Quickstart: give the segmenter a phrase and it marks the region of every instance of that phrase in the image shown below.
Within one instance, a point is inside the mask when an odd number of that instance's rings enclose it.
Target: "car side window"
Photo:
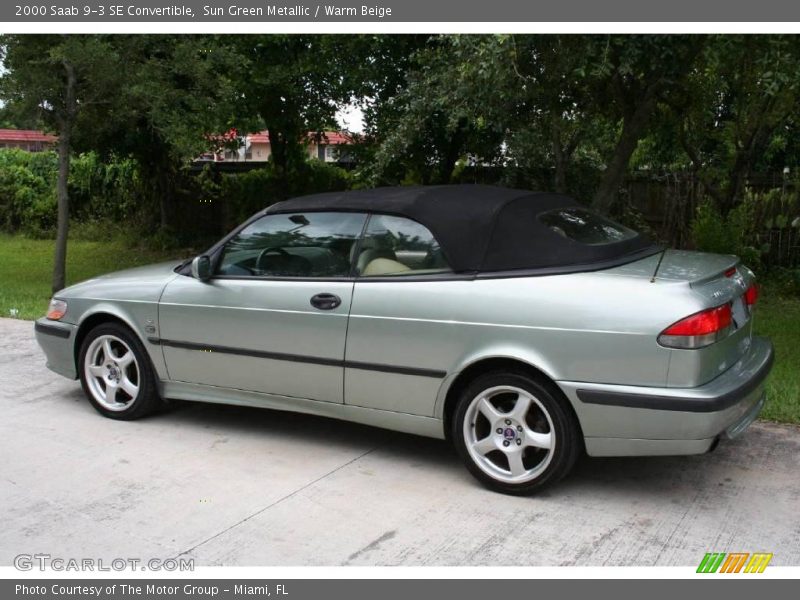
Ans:
[[[356,258],[356,273],[363,277],[394,276],[409,276],[452,272],[444,257],[440,245],[429,230],[417,222],[406,218],[386,215],[372,214]]]
[[[271,276],[284,277],[344,277],[351,274],[351,258],[367,218],[366,214],[338,212],[308,212],[267,215],[253,222],[233,237],[225,244],[215,273],[222,276],[257,277]]]

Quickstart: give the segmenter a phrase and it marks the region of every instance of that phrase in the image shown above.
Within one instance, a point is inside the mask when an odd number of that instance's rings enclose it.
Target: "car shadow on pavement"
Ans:
[[[183,429],[199,428],[213,431],[215,435],[235,438],[242,436],[267,436],[272,440],[323,443],[332,449],[366,452],[377,450],[399,460],[451,474],[460,472],[466,485],[477,485],[462,466],[461,461],[451,444],[446,441],[385,430],[350,422],[307,414],[259,408],[196,402],[172,401],[166,409],[139,422],[145,424],[165,424]],[[763,445],[763,439],[768,433],[755,428],[741,438],[724,442],[714,451],[705,455],[687,456],[599,458],[581,456],[573,471],[564,481],[539,493],[539,498],[556,497],[562,494],[607,492],[614,495],[632,492],[659,495],[670,492],[685,493],[689,487],[723,488],[735,485],[731,478],[732,469],[746,469],[738,458],[747,453],[751,460]],[[94,412],[78,386],[63,396],[89,412]]]

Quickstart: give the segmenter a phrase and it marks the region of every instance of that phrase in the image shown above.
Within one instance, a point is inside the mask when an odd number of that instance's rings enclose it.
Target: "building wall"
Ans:
[[[239,152],[227,151],[223,154],[225,162],[267,162],[271,155],[271,147],[269,142],[251,142],[246,154],[241,148]],[[338,159],[338,146],[312,142],[307,145],[307,154],[309,158],[314,159],[322,160],[329,163],[335,163]]]

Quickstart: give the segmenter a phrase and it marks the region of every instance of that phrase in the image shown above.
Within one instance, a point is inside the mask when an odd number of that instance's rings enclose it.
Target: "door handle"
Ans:
[[[321,293],[313,296],[310,300],[311,305],[322,310],[331,310],[336,308],[341,305],[341,298],[335,294],[325,293]]]

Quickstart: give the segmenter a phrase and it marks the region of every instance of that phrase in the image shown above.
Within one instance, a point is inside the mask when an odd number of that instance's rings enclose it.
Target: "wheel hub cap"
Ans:
[[[120,381],[121,375],[120,369],[114,365],[107,365],[108,375],[107,373],[107,378],[109,381],[118,382]]]

